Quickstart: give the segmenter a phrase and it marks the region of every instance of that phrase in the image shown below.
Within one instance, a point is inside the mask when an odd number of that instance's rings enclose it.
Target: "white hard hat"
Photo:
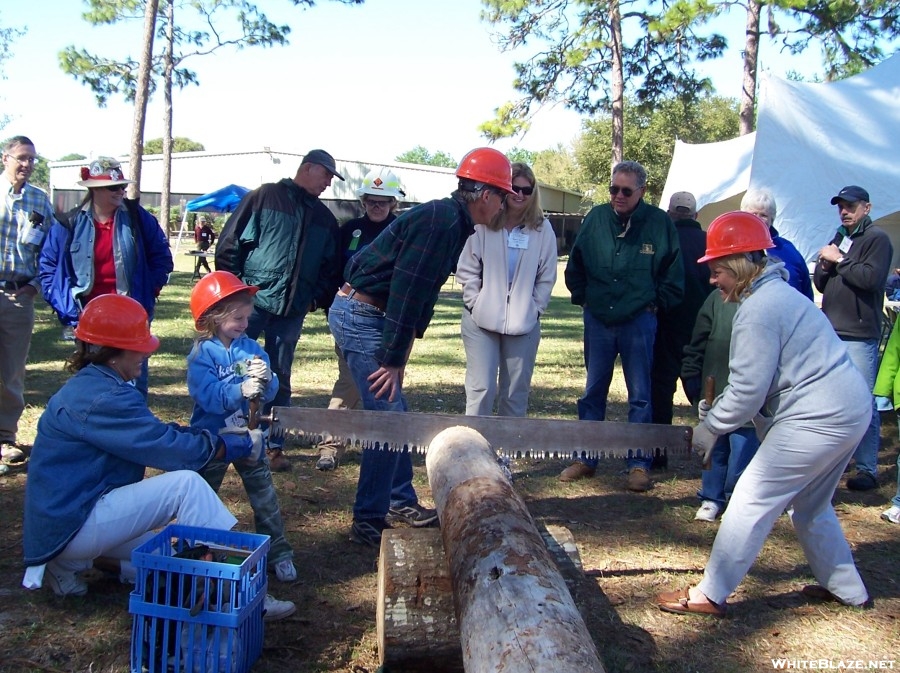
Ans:
[[[394,198],[398,200],[406,195],[401,188],[399,180],[391,170],[385,167],[370,170],[363,180],[362,186],[356,192],[357,196],[361,199],[366,195],[385,196]]]

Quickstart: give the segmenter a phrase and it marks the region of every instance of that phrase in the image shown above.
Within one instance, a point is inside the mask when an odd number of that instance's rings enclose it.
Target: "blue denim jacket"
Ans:
[[[168,471],[202,469],[216,451],[216,438],[208,432],[165,423],[153,415],[140,392],[111,369],[101,365],[89,365],[73,376],[49,401],[39,421],[30,461],[24,512],[24,557],[27,566],[44,564],[59,554],[77,533],[102,495],[116,488],[143,480],[146,466]]]

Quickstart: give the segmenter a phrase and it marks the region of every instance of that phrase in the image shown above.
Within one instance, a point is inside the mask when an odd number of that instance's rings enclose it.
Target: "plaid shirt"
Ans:
[[[401,366],[405,364],[409,348],[414,337],[423,335],[433,315],[440,289],[454,269],[466,240],[474,231],[474,223],[464,202],[452,197],[421,204],[400,215],[369,245],[348,261],[345,276],[352,287],[360,292],[385,300],[385,323],[381,345],[374,355],[380,365]]]
[[[38,273],[38,259],[41,247],[49,229],[56,222],[53,210],[47,195],[44,191],[26,182],[20,194],[14,194],[13,187],[4,173],[0,185],[4,198],[0,215],[0,281],[29,282],[39,288]],[[26,237],[33,224],[28,220],[33,212],[43,216],[44,220],[41,226],[44,234],[34,236],[29,243]]]

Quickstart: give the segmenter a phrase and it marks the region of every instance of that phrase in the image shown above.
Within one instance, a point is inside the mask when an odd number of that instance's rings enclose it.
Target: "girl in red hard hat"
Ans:
[[[239,278],[227,271],[215,271],[206,275],[194,286],[190,300],[190,308],[199,335],[188,358],[187,380],[189,393],[194,401],[190,426],[214,432],[246,432],[250,414],[250,401],[255,400],[261,405],[273,400],[278,389],[278,379],[271,370],[265,350],[245,333],[258,287],[245,285]],[[242,480],[254,513],[257,533],[269,535],[271,539],[268,562],[274,568],[278,581],[293,582],[298,577],[292,561],[293,550],[285,538],[281,512],[267,460],[264,456],[255,462],[239,460],[232,463]],[[230,461],[214,458],[200,472],[213,489],[219,491]],[[287,617],[295,611],[293,603],[266,596],[266,615],[268,619]]]
[[[701,404],[699,425],[693,431],[693,448],[706,459],[718,437],[752,420],[762,443],[736,484],[700,584],[657,596],[657,605],[666,612],[724,617],[726,603],[758,555],[775,521],[787,509],[817,583],[803,588],[804,595],[854,606],[870,605],[868,592],[860,577],[831,502],[835,488],[870,420],[871,392],[823,313],[786,282],[788,276],[783,263],[767,257],[765,251],[773,247],[768,225],[751,213],[731,212],[714,219],[708,230],[706,255],[699,260],[710,264],[713,281],[727,301],[740,303],[732,328],[728,384],[712,405]]]
[[[24,553],[27,570],[22,585],[35,590],[46,581],[58,596],[84,595],[89,587],[78,575],[102,557],[120,568],[122,580],[134,581],[135,572],[130,562],[132,550],[154,535],[154,531],[176,519],[183,525],[229,530],[237,522],[206,482],[196,473],[212,459],[237,460],[262,453],[262,434],[226,435],[164,423],[153,415],[134,383],[148,357],[159,347],[159,340],[150,333],[147,313],[138,301],[115,293],[97,297],[87,304],[75,332],[77,350],[66,365],[74,374],[50,400],[39,421],[31,457],[25,498]],[[146,466],[167,472],[144,480]]]

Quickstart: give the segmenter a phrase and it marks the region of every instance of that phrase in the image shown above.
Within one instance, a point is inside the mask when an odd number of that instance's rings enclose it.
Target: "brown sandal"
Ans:
[[[689,598],[689,587],[681,590],[661,593],[656,598],[657,605],[662,611],[677,614],[710,616],[720,618],[726,615],[726,604],[719,605],[710,601],[705,603],[691,602]]]

